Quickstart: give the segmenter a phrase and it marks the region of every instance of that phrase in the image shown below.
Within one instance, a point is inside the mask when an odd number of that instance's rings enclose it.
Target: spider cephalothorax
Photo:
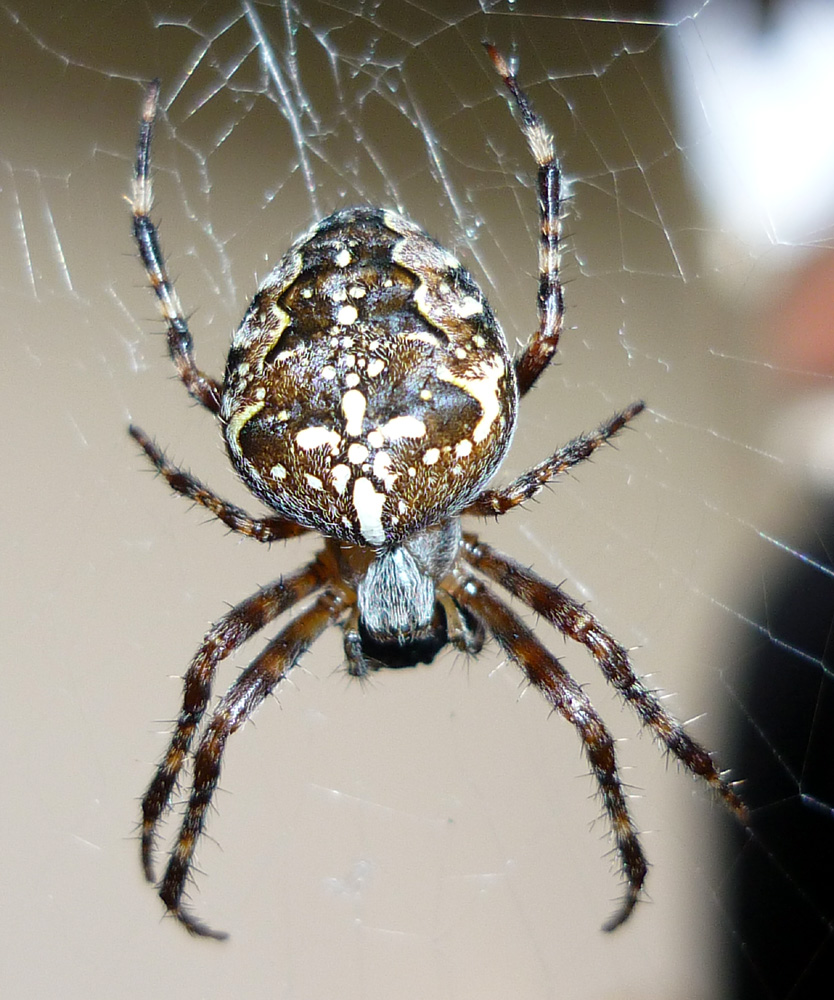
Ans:
[[[589,457],[644,408],[637,401],[592,432],[576,438],[502,489],[487,486],[511,444],[518,404],[550,362],[562,331],[563,301],[559,276],[560,174],[550,135],[499,52],[486,47],[519,112],[524,134],[538,165],[540,228],[539,328],[515,359],[481,290],[457,260],[410,221],[388,209],[352,208],[330,215],[295,243],[262,284],[233,339],[223,385],[196,368],[188,326],[166,271],[151,213],[150,140],[158,102],[158,83],[149,87],[144,106],[134,185],[134,235],[167,324],[170,354],[189,393],[220,420],[231,460],[244,483],[274,513],[254,519],[172,465],[144,433],[134,426],[131,432],[172,488],[206,507],[233,530],[266,542],[314,531],[324,536],[324,546],[310,564],[278,579],[232,609],[212,627],[186,673],[183,705],[170,745],[143,800],[142,858],[148,880],[155,881],[152,857],[156,832],[186,760],[193,752],[193,781],[186,813],[159,890],[168,909],[192,932],[218,936],[183,909],[182,898],[206,812],[217,783],[225,744],[329,624],[341,626],[349,673],[429,663],[447,643],[474,654],[490,634],[579,733],[603,796],[627,883],[626,900],[606,926],[610,929],[625,921],[639,898],[647,868],[617,770],[612,738],[584,692],[514,612],[480,578],[494,581],[592,653],[602,670],[664,747],[711,786],[740,818],[745,809],[712,760],[633,673],[626,653],[587,610],[563,591],[461,530],[461,516],[501,515],[530,498],[555,477]],[[203,722],[217,664],[253,634],[308,597],[313,601],[277,633],[230,688],[207,723]]]

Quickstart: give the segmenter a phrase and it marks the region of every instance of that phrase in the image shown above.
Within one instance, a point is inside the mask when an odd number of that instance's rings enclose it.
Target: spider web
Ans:
[[[148,996],[148,982],[186,997],[587,997],[805,997],[832,961],[832,701],[831,417],[826,282],[834,212],[828,108],[831,8],[818,1],[637,3],[504,0],[66,3],[2,5],[3,112],[0,121],[0,280],[4,301],[5,603],[4,789],[2,931],[6,996]],[[297,233],[326,212],[355,203],[392,205],[416,220],[471,267],[512,341],[535,327],[536,221],[532,162],[480,42],[486,37],[519,62],[520,79],[553,129],[569,184],[564,271],[569,317],[558,360],[525,404],[505,479],[637,397],[650,408],[615,445],[528,507],[482,529],[485,538],[581,597],[634,654],[636,668],[665,690],[694,733],[745,783],[753,828],[739,832],[702,789],[665,762],[582,653],[540,629],[612,727],[651,867],[647,900],[615,935],[599,932],[619,892],[606,829],[577,740],[491,647],[472,664],[449,652],[430,668],[382,674],[364,687],[345,681],[337,635],[326,636],[230,749],[192,901],[200,915],[234,935],[225,946],[207,946],[158,921],[159,903],[139,878],[136,807],[179,701],[179,679],[210,618],[306,557],[301,542],[264,550],[201,522],[148,473],[124,431],[133,418],[218,492],[255,509],[225,462],[216,431],[172,378],[153,305],[129,239],[128,193],[142,81],[160,76],[164,109],[155,140],[156,218],[203,369],[220,374],[229,337],[259,281]],[[220,691],[252,652],[248,648],[221,672]]]

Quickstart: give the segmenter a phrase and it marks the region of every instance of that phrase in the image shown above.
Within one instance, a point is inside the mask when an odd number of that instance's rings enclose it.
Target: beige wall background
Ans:
[[[137,807],[181,698],[179,680],[208,623],[260,585],[301,562],[310,545],[258,547],[207,523],[152,476],[125,431],[133,419],[219,493],[257,510],[230,472],[210,417],[192,406],[172,374],[154,305],[132,247],[127,204],[143,79],[161,76],[166,113],[156,134],[156,217],[203,367],[220,374],[230,335],[265,270],[316,216],[356,201],[397,205],[458,254],[484,285],[510,339],[525,339],[535,322],[535,201],[527,149],[479,44],[485,36],[519,59],[521,78],[554,130],[573,189],[566,220],[568,325],[558,362],[524,408],[506,479],[636,397],[650,409],[616,446],[483,536],[581,597],[634,653],[636,668],[673,695],[670,707],[731,767],[723,708],[732,698],[736,652],[725,636],[744,610],[772,549],[759,533],[783,535],[785,500],[797,511],[796,483],[764,445],[764,429],[781,385],[755,335],[760,295],[775,291],[769,262],[739,246],[716,247],[685,185],[685,156],[663,76],[664,25],[580,18],[593,3],[300,4],[256,8],[289,90],[315,191],[311,196],[292,131],[241,9],[232,3],[6,5],[1,16],[0,279],[3,295],[3,748],[0,921],[4,996],[352,997],[705,998],[721,995],[718,955],[733,934],[725,903],[718,807],[662,756],[606,688],[584,652],[541,630],[613,727],[651,867],[647,900],[616,935],[599,931],[620,891],[599,806],[577,739],[491,647],[472,664],[449,651],[430,668],[380,674],[363,688],[345,678],[337,634],[324,639],[231,746],[192,897],[195,910],[233,936],[223,945],[191,939],[169,920],[139,873]],[[221,672],[220,691],[261,645],[258,639]]]

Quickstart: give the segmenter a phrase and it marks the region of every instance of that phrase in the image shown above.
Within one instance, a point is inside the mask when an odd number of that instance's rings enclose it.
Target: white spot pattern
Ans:
[[[352,443],[348,449],[347,456],[349,461],[354,464],[361,465],[368,457],[369,453],[368,449],[365,445],[358,443]]]
[[[390,441],[406,438],[417,438],[424,437],[426,433],[426,427],[423,421],[408,414],[393,418],[380,427],[379,430],[385,438]]]
[[[379,451],[375,456],[373,466],[373,473],[378,479],[382,480],[387,491],[391,490],[399,474],[391,472],[391,457],[387,452]]]
[[[461,302],[457,310],[457,315],[462,318],[467,318],[482,313],[483,311],[482,303],[478,300],[471,296],[465,296]]]
[[[341,325],[348,326],[354,323],[358,317],[358,312],[355,306],[349,304],[341,306],[337,314],[337,322]]]
[[[373,545],[381,545],[385,540],[385,533],[381,519],[382,509],[385,502],[385,495],[377,492],[369,479],[362,477],[356,480],[353,490],[353,503],[359,523],[359,529],[362,536],[367,543]]]
[[[341,441],[340,435],[324,425],[307,427],[298,432],[296,436],[296,444],[305,451],[324,446],[329,446],[333,454],[335,454]]]
[[[341,408],[346,420],[345,429],[346,433],[352,436],[359,436],[362,432],[362,426],[367,405],[365,397],[358,389],[349,389],[341,399]]]
[[[343,495],[352,473],[348,466],[340,463],[334,466],[330,471],[331,478],[334,488],[339,495]]]

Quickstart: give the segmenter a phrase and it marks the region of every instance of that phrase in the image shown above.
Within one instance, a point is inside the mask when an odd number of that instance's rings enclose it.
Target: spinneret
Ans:
[[[514,359],[485,297],[461,263],[409,220],[389,210],[359,207],[336,212],[297,241],[263,282],[234,336],[222,385],[196,367],[190,330],[169,277],[153,221],[150,149],[159,93],[158,81],[149,86],[143,106],[133,190],[133,234],[167,327],[169,352],[187,392],[219,419],[231,460],[244,483],[271,511],[254,518],[172,464],[141,429],[129,430],[172,489],[204,507],[232,530],[266,543],[315,530],[325,537],[322,549],[307,565],[276,580],[231,610],[210,629],[185,675],[182,708],[166,752],[142,801],[142,863],[147,880],[155,882],[154,853],[159,823],[167,811],[188,758],[194,770],[184,817],[158,890],[167,910],[194,934],[221,937],[184,909],[183,898],[227,743],[329,624],[340,626],[349,674],[428,663],[447,645],[477,655],[489,634],[578,733],[599,786],[626,884],[625,898],[605,929],[625,922],[639,899],[648,869],[617,767],[613,739],[586,694],[511,608],[491,592],[491,581],[585,648],[664,749],[712,788],[742,821],[746,809],[705,751],[634,674],[626,652],[585,609],[563,591],[461,530],[461,515],[500,516],[536,495],[544,485],[590,457],[644,409],[634,402],[590,433],[580,435],[504,487],[486,487],[511,445],[518,403],[548,366],[559,342],[564,310],[560,274],[560,172],[550,134],[500,53],[485,46],[511,97],[538,168],[539,242],[538,329]],[[311,602],[287,623],[240,675],[206,720],[216,667],[255,633],[305,601]]]

